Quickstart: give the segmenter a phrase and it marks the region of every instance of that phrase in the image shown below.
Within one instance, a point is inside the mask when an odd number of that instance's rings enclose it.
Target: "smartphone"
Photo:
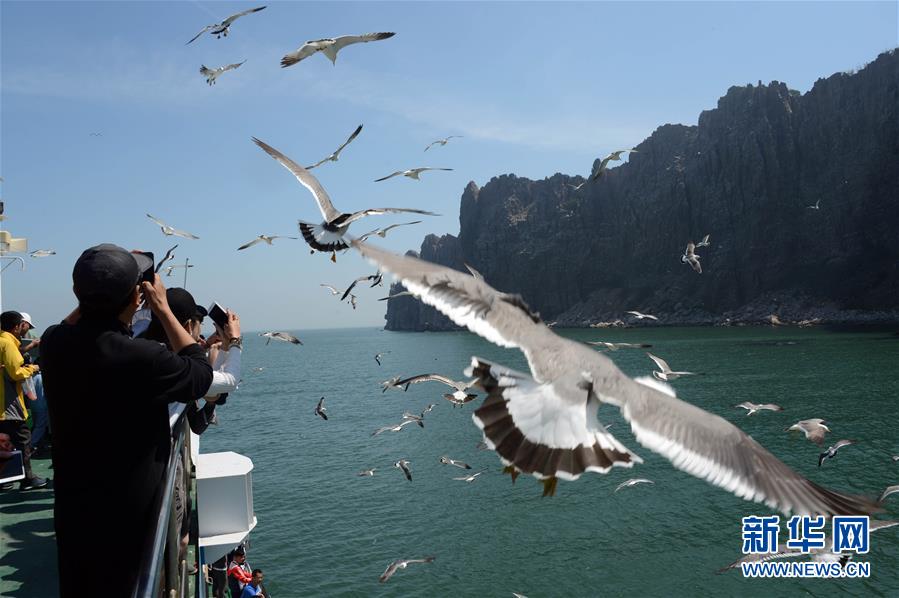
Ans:
[[[208,308],[208,316],[223,330],[227,322],[227,313],[225,309],[220,306],[216,301]]]
[[[1,455],[8,455],[8,459],[0,455],[0,482],[4,484],[10,482],[25,479],[24,464],[22,454],[18,449],[10,452],[0,452]]]
[[[155,276],[156,272],[154,268],[155,263],[154,256],[153,252],[138,252],[145,256],[149,259],[151,265],[147,269],[142,272],[141,278],[141,282],[148,282],[152,285],[155,281]]]

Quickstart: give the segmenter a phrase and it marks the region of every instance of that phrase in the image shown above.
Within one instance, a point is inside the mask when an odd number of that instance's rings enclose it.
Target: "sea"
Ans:
[[[395,376],[440,373],[460,380],[473,355],[527,372],[526,361],[520,351],[500,348],[468,332],[414,333],[361,329],[293,331],[303,342],[301,347],[245,334],[241,385],[218,411],[220,423],[202,435],[200,452],[235,451],[252,458],[254,507],[259,522],[249,539],[248,562],[264,571],[265,584],[273,596],[470,596],[483,597],[666,596],[899,596],[899,527],[872,533],[870,553],[854,560],[871,564],[868,579],[744,579],[739,570],[716,572],[741,556],[741,518],[775,513],[761,504],[748,502],[672,467],[668,461],[638,444],[614,406],[602,405],[598,417],[622,443],[645,459],[632,469],[616,468],[604,475],[590,473],[573,482],[560,481],[555,496],[545,498],[535,478],[520,476],[514,484],[493,452],[477,448],[482,436],[470,417],[481,398],[458,409],[441,397],[449,389],[435,382],[382,392],[381,382]],[[827,488],[876,496],[887,486],[899,483],[899,432],[899,337],[895,330],[834,330],[822,328],[698,328],[562,329],[557,333],[578,341],[644,342],[675,369],[703,373],[672,382],[679,397],[735,424],[794,469]],[[819,447],[785,428],[801,419],[824,418],[833,430],[826,440],[857,440],[818,468]],[[624,349],[607,354],[629,376],[651,375],[653,364],[643,350]],[[401,421],[404,410],[418,413],[434,402],[422,428],[413,425],[372,437],[376,428]],[[437,557],[432,564],[412,564],[383,584],[377,579],[394,559]],[[455,480],[467,472],[439,461],[441,455],[466,462],[483,474],[471,483]],[[752,415],[734,406],[743,401],[778,403],[785,410]],[[899,519],[899,495],[893,495],[878,518]],[[614,492],[617,485],[634,476],[654,481]],[[402,458],[411,461],[412,482],[392,465]],[[313,413],[319,398],[325,397],[327,422]],[[374,477],[358,477],[359,470],[375,468]],[[783,520],[780,541],[788,539]]]

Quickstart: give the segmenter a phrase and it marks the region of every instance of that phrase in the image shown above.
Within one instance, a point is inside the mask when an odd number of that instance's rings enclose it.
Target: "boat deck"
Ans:
[[[58,596],[57,562],[53,521],[53,490],[49,487],[45,489],[20,491],[16,482],[13,490],[0,492],[0,596],[37,598]],[[32,466],[36,475],[52,479],[51,459],[47,456],[38,459],[32,458]]]

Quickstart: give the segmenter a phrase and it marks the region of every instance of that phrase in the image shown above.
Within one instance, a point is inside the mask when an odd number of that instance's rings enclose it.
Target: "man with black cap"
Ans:
[[[34,475],[31,468],[31,433],[26,423],[28,413],[23,396],[22,383],[40,370],[37,365],[24,365],[24,358],[20,352],[21,338],[30,326],[19,312],[9,311],[0,314],[0,364],[2,368],[2,382],[0,388],[0,433],[8,434],[14,446],[22,452],[25,477],[20,483],[20,489],[39,488],[47,486],[47,480]]]
[[[79,307],[60,324],[49,328],[41,337],[41,358],[45,392],[54,436],[53,455],[55,474],[55,520],[60,596],[80,596],[84,590],[84,574],[97,569],[98,555],[102,555],[104,596],[127,596],[133,592],[143,550],[157,523],[154,509],[163,489],[165,468],[172,448],[167,405],[172,402],[186,402],[202,397],[211,384],[212,373],[203,351],[177,320],[167,303],[166,291],[158,275],[152,275],[153,283],[141,281],[142,275],[152,272],[152,259],[140,253],[130,253],[116,245],[104,244],[85,250],[73,268],[74,291]],[[147,340],[131,338],[129,325],[143,298],[160,322],[171,347]]]

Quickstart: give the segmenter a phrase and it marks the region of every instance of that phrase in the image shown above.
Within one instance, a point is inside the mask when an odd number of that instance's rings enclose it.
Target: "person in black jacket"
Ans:
[[[44,386],[54,438],[53,448],[55,499],[54,513],[59,566],[59,587],[61,597],[82,595],[85,577],[101,563],[104,596],[129,596],[133,592],[143,550],[156,525],[155,509],[164,486],[164,475],[171,448],[167,403],[192,401],[203,396],[212,382],[212,371],[204,352],[176,319],[167,303],[165,288],[157,274],[152,282],[140,282],[142,274],[153,267],[149,258],[106,243],[86,250],[77,260],[73,272],[74,291],[79,307],[60,324],[49,328],[40,339]],[[143,299],[160,321],[168,337],[170,349],[158,342],[130,338],[130,322]]]

